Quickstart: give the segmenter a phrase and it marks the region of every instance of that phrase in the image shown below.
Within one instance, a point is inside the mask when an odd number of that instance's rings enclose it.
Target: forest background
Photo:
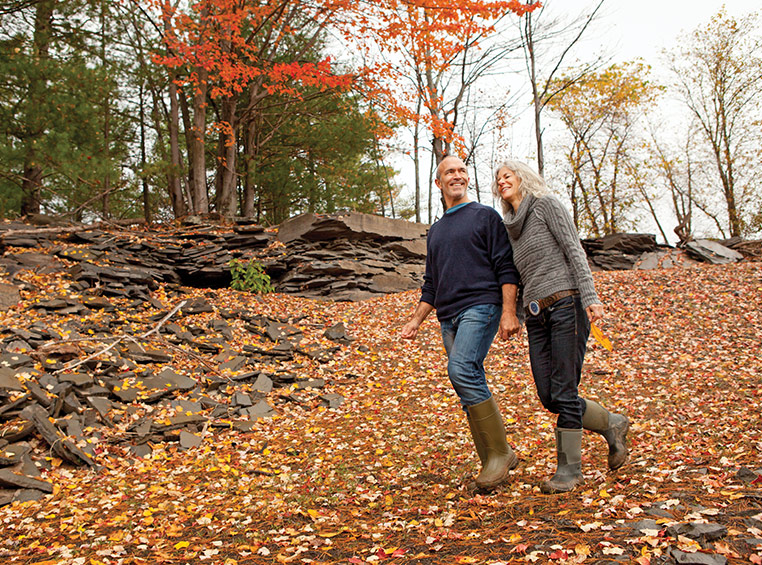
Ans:
[[[556,2],[466,0],[445,7],[425,0],[397,2],[202,0],[196,1],[10,0],[0,8],[0,213],[5,218],[39,213],[79,221],[143,218],[150,222],[212,212],[274,225],[297,213],[354,210],[432,223],[440,211],[432,170],[446,153],[461,154],[471,168],[476,199],[493,204],[489,188],[493,164],[511,151],[516,124],[530,113],[534,140],[530,154],[518,156],[532,161],[569,205],[580,233],[591,236],[640,229],[654,230],[664,241],[685,241],[696,235],[753,237],[762,231],[762,187],[758,173],[762,132],[762,39],[758,14],[732,14],[720,6],[713,17],[682,37],[664,57],[667,73],[655,79],[646,60],[617,61],[590,40],[601,36],[612,0],[596,0],[575,15]]]

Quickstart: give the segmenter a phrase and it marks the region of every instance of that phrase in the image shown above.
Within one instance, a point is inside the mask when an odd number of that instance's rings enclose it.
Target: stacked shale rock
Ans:
[[[336,409],[344,401],[340,394],[324,391],[325,379],[299,376],[299,358],[325,363],[352,341],[341,324],[325,328],[324,336],[336,344],[330,347],[305,342],[297,320],[258,316],[245,309],[217,309],[204,298],[185,298],[178,292],[171,297],[179,303],[172,309],[163,308],[150,315],[155,308],[148,303],[126,305],[124,297],[64,296],[22,303],[23,308],[37,311],[28,327],[3,327],[0,335],[0,504],[35,499],[53,491],[53,486],[40,478],[40,468],[49,468],[54,457],[71,465],[98,467],[98,453],[104,450],[104,444],[122,446],[135,456],[150,455],[153,443],[177,441],[181,450],[200,445],[203,435],[217,428],[249,431],[258,419],[272,417],[286,403],[310,410],[322,406]],[[197,314],[206,314],[203,324],[198,322]]]
[[[0,224],[3,248],[28,248],[45,251],[19,254],[5,254],[0,263],[10,275],[23,268],[57,270],[63,264],[54,258],[77,262],[69,271],[80,289],[98,287],[113,296],[128,296],[142,299],[160,283],[172,283],[204,288],[228,287],[231,281],[229,264],[233,260],[256,260],[263,263],[276,291],[308,297],[335,300],[362,300],[376,295],[421,287],[424,270],[426,225],[352,212],[332,215],[305,214],[284,222],[276,232],[242,221],[234,225],[195,225],[168,231],[90,229],[84,226],[67,230],[48,228],[34,230],[23,224],[12,223]]]
[[[269,255],[262,255],[268,274],[272,277],[277,291],[311,298],[354,301],[369,298],[375,295],[402,291],[421,287],[426,253],[426,239],[427,225],[352,212],[344,214],[324,215],[306,214],[290,219],[279,226],[278,239],[284,246]]]

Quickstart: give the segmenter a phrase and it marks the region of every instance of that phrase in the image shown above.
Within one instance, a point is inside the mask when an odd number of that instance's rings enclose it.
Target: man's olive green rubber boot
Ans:
[[[626,461],[628,454],[626,439],[629,426],[629,421],[624,415],[612,413],[608,411],[595,401],[585,399],[586,409],[582,419],[583,428],[601,434],[607,442],[609,448],[608,461],[609,468],[613,470],[622,466]]]
[[[469,421],[476,448],[479,453],[480,444],[483,448],[485,459],[482,464],[482,469],[475,481],[478,488],[485,489],[491,489],[505,482],[509,475],[509,471],[517,466],[518,458],[506,441],[505,427],[493,396],[489,399],[476,405],[467,407]]]
[[[474,444],[476,450],[482,467],[486,463],[487,457],[487,451],[482,438],[475,426],[473,420],[468,411],[467,410],[466,414]]]
[[[582,429],[556,428],[557,469],[553,477],[540,485],[541,491],[545,494],[553,494],[571,491],[578,485],[583,483],[584,479],[581,470],[581,449]]]

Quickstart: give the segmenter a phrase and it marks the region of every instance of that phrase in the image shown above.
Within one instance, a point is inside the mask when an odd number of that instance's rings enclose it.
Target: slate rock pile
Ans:
[[[337,350],[353,342],[341,323],[325,329],[324,336],[336,344],[326,348],[317,343],[305,343],[303,332],[296,325],[300,320],[255,315],[246,309],[219,310],[204,298],[183,297],[180,291],[174,293],[175,307],[157,310],[152,304],[84,293],[78,296],[59,296],[25,305],[34,321],[26,327],[0,327],[0,505],[39,498],[54,488],[40,477],[40,470],[58,460],[77,466],[98,467],[99,454],[108,446],[119,446],[134,456],[150,455],[153,443],[177,441],[181,450],[200,445],[203,436],[217,429],[250,430],[258,419],[272,417],[286,404],[308,410],[323,406],[336,409],[344,401],[341,395],[324,391],[325,379],[299,376],[300,359],[320,364],[332,359]]]
[[[209,288],[228,286],[230,282],[230,260],[243,258],[256,250],[266,248],[275,237],[261,226],[253,225],[242,220],[234,225],[195,225],[169,230],[122,230],[89,229],[85,226],[67,229],[55,228],[32,229],[24,224],[10,223],[0,224],[0,249],[15,248],[28,248],[42,251],[27,253],[5,254],[0,262],[7,272],[12,274],[23,268],[34,268],[43,273],[62,268],[58,258],[76,262],[69,272],[82,289],[101,285],[111,296],[134,296],[143,298],[162,282]]]
[[[622,525],[637,534],[656,539],[673,538],[677,541],[681,539],[693,541],[700,547],[700,551],[691,550],[685,551],[671,546],[667,555],[673,563],[692,564],[723,565],[729,562],[725,554],[734,554],[727,551],[727,541],[722,548],[718,543],[723,543],[730,531],[728,526],[737,530],[762,531],[762,522],[754,516],[759,515],[758,508],[753,507],[738,514],[727,513],[715,508],[709,509],[685,503],[679,499],[680,492],[673,499],[644,506],[646,514],[653,517]],[[743,538],[735,538],[751,548],[762,545],[762,538],[750,536]],[[742,467],[738,473],[759,479],[761,470],[755,471]],[[726,520],[727,525],[709,520],[713,518]],[[682,519],[677,519],[677,515],[682,515]]]
[[[746,258],[757,260],[762,258],[760,242],[743,241],[738,238],[721,242],[704,239],[693,240],[686,244],[684,248],[675,248],[667,245],[657,244],[655,235],[650,234],[628,233],[617,233],[594,239],[585,239],[581,241],[592,270],[597,271],[640,269],[645,270],[688,266],[701,262],[716,264],[724,264],[740,261]]]
[[[259,255],[273,281],[277,291],[311,298],[353,301],[366,299],[377,295],[419,288],[422,284],[425,261],[427,225],[354,212],[328,215],[304,214],[286,221],[278,227],[278,240],[284,245]]]
[[[25,267],[48,273],[63,268],[62,259],[78,263],[68,270],[80,288],[100,287],[111,296],[126,296],[144,300],[162,282],[206,288],[228,287],[231,281],[230,264],[232,260],[247,261],[253,259],[263,264],[277,292],[331,300],[360,300],[381,294],[417,288],[422,284],[427,225],[352,212],[331,215],[304,214],[284,222],[275,233],[240,218],[234,225],[197,223],[172,230],[126,230],[44,228],[34,229],[17,222],[0,224],[0,249],[27,248],[36,251],[3,255],[0,264],[10,275]]]

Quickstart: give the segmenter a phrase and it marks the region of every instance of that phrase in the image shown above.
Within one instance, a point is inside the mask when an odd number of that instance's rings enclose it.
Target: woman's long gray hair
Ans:
[[[525,163],[514,160],[506,160],[499,163],[496,168],[492,184],[492,189],[493,195],[499,199],[501,203],[502,210],[504,214],[512,210],[511,205],[502,199],[497,184],[497,179],[502,169],[506,168],[512,171],[520,181],[519,190],[523,197],[530,194],[538,198],[545,196],[548,192],[547,186],[543,178]]]

